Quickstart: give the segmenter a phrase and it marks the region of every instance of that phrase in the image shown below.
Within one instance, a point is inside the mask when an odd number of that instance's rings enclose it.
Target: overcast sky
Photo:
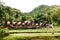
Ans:
[[[29,12],[33,10],[33,8],[34,8],[40,5],[60,5],[60,0],[1,0],[6,3],[4,4],[7,5],[13,8],[17,8],[18,9],[22,11],[20,12]]]

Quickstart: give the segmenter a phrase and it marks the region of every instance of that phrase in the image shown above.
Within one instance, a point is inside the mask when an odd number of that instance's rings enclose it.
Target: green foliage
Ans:
[[[42,5],[35,8],[35,9],[30,12],[29,11],[29,15],[33,17],[35,21],[36,22],[40,22],[42,19],[43,23],[44,21],[48,21],[48,23],[51,23],[55,25],[60,25],[60,6],[53,5],[51,6]]]
[[[26,21],[26,16],[22,16],[21,22],[22,20],[22,22]]]
[[[5,5],[0,3],[1,5],[0,5],[0,26],[4,25],[4,22],[8,21],[9,20],[9,21],[19,21],[19,16],[21,16],[22,15],[21,13],[20,10],[14,8],[12,8],[8,6],[4,6]],[[16,18],[16,15],[18,15],[18,17]],[[21,14],[21,15],[20,14]]]
[[[53,11],[52,17],[53,21],[54,21],[58,24],[60,24],[60,7],[56,7],[53,9],[54,13]]]
[[[50,23],[57,25],[60,25],[60,6],[52,5],[53,6],[41,5],[32,10],[31,12],[25,13],[20,12],[20,10],[13,8],[12,8],[8,6],[4,6],[4,4],[1,4],[0,7],[0,26],[3,25],[3,22],[8,21],[22,21],[22,22],[26,20],[33,20],[37,23],[39,23],[41,21],[45,22],[46,20],[49,24]]]
[[[9,35],[8,33],[8,29],[4,28],[1,28],[0,26],[0,40],[4,39],[2,38]]]

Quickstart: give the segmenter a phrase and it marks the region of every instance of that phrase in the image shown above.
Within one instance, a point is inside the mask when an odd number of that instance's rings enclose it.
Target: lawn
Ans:
[[[10,33],[9,36],[4,37],[3,40],[60,40],[60,27],[54,27],[53,29],[51,28],[47,28],[35,29],[18,29],[14,30],[16,29],[11,30],[10,29],[8,33]]]
[[[59,40],[60,38],[60,33],[50,34],[52,33],[22,33],[18,34],[11,34],[8,36],[3,38],[3,40]]]
[[[60,32],[60,27],[55,27],[53,28],[47,28],[35,29],[21,29],[13,30],[9,30],[9,33],[15,33],[13,32],[18,33],[25,33],[23,32],[30,33],[47,33],[56,32],[54,33],[59,32]]]

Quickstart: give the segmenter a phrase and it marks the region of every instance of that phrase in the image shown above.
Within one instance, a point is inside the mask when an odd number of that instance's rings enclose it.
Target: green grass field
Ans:
[[[51,28],[47,28],[35,29],[21,29],[13,30],[9,30],[8,34],[9,33],[10,33],[9,36],[4,37],[3,40],[60,40],[60,27],[54,27],[53,29]]]
[[[9,33],[16,32],[21,32],[19,33],[24,32],[30,32],[41,33],[47,33],[56,32],[54,33],[59,32],[60,32],[60,27],[55,27],[53,28],[47,28],[35,29],[21,29],[13,30],[9,30]]]
[[[55,34],[49,33],[20,33],[18,34],[11,34],[8,36],[3,38],[3,40],[59,40],[60,38],[60,33],[53,33]]]

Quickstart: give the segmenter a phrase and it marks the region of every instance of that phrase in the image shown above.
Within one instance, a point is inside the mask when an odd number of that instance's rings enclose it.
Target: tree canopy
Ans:
[[[60,25],[60,6],[56,5],[49,6],[45,5],[41,5],[37,7],[30,12],[26,13],[22,13],[19,9],[8,7],[10,6],[3,6],[5,5],[0,3],[1,4],[0,7],[0,25],[1,25],[6,21],[22,21],[22,22],[26,20],[34,20],[34,22],[39,23],[41,21],[45,22],[46,21],[49,23],[53,23],[55,25]]]

